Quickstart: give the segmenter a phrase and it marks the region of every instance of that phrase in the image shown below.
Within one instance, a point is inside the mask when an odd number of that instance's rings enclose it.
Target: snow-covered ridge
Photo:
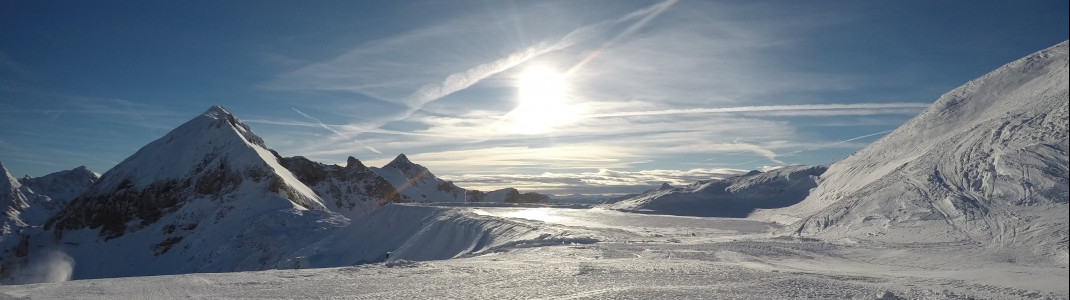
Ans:
[[[667,184],[629,199],[622,200],[606,207],[628,211],[645,211],[666,214],[693,216],[744,217],[757,209],[769,209],[786,207],[797,203],[803,199],[816,184],[817,177],[825,171],[825,166],[789,166],[766,172],[753,171],[747,174],[716,180],[702,181],[680,188],[675,188]]]
[[[829,167],[815,190],[801,204],[780,211],[803,218],[792,227],[798,234],[889,241],[937,242],[970,241],[990,246],[999,253],[1038,254],[1042,260],[1061,256],[1064,264],[1067,251],[1068,159],[1068,68],[1067,45],[1065,41],[1001,67],[944,95],[925,111],[885,137]]]
[[[214,106],[203,114],[183,124],[162,137],[150,143],[101,176],[100,180],[94,184],[49,221],[46,226],[59,236],[62,231],[84,228],[99,228],[101,237],[106,239],[118,237],[128,230],[134,230],[151,224],[197,198],[226,199],[240,199],[230,206],[249,211],[259,211],[290,208],[297,209],[324,209],[323,205],[316,194],[280,165],[270,150],[263,147],[263,141],[244,124],[220,106]]]
[[[38,177],[31,177],[27,176],[18,180],[21,184],[33,190],[35,193],[47,196],[53,200],[61,202],[65,204],[79,195],[99,179],[100,175],[90,170],[84,166],[80,166],[70,170],[61,171]]]

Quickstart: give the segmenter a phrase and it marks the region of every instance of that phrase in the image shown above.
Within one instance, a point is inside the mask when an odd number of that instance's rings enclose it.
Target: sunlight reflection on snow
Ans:
[[[503,214],[501,215],[504,217],[513,218],[517,218],[541,221],[546,222],[559,222],[567,218],[551,213],[554,212],[548,208],[529,208]]]

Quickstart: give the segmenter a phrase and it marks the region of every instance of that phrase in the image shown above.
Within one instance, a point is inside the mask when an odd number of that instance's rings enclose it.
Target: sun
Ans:
[[[536,134],[550,132],[556,127],[570,123],[576,119],[577,109],[574,105],[570,105],[568,101],[569,95],[568,91],[567,76],[548,67],[542,66],[533,66],[522,71],[516,79],[516,84],[518,105],[505,116],[513,123],[515,131],[528,134]]]

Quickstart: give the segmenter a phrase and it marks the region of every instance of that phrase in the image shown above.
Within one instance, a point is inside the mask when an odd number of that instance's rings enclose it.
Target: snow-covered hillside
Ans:
[[[890,134],[828,168],[815,190],[800,204],[775,212],[782,215],[793,215],[801,219],[791,229],[799,234],[886,241],[933,242],[972,242],[987,246],[1010,260],[1027,260],[1035,254],[1043,261],[1051,259],[1067,264],[1068,196],[1068,72],[1067,45],[1066,41],[1005,65],[944,95],[926,110]]]
[[[745,217],[756,209],[768,209],[785,207],[798,203],[807,195],[810,189],[816,187],[816,178],[826,170],[825,166],[789,166],[766,172],[754,171],[746,174],[723,179],[702,181],[680,188],[675,188],[667,184],[629,199],[620,201],[606,207],[628,211],[643,211],[666,214],[691,216],[720,217]]]
[[[67,204],[71,199],[97,180],[99,176],[84,167],[80,167],[70,170],[57,172],[40,177],[26,177],[17,181],[0,162],[0,170],[3,174],[3,179],[0,179],[0,278],[7,278],[13,269],[17,268],[22,262],[18,259],[8,259],[18,255],[25,257],[29,251],[29,238],[41,231],[40,227],[53,215]]]
[[[65,204],[79,195],[99,179],[100,175],[90,170],[83,165],[74,169],[61,171],[38,177],[31,177],[27,176],[18,180],[21,184],[31,189],[37,194],[47,196],[52,200]]]
[[[10,234],[17,232],[19,228],[26,226],[23,214],[38,197],[33,194],[27,195],[29,189],[22,186],[22,184],[11,175],[4,166],[0,162],[0,169],[3,173],[3,178],[0,178],[0,241]]]

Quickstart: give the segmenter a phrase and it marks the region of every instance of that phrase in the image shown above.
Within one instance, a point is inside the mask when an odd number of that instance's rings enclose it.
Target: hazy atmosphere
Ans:
[[[508,187],[551,194],[637,193],[665,182],[676,185],[792,164],[820,165],[839,160],[895,129],[946,92],[1003,64],[1068,38],[1066,1],[805,1],[313,1],[77,2],[1,1],[0,10],[0,159],[12,174],[38,176],[83,165],[101,174],[146,144],[213,105],[222,105],[249,125],[278,153],[333,164],[354,156],[370,166],[382,166],[400,153],[462,187],[485,190]]]

